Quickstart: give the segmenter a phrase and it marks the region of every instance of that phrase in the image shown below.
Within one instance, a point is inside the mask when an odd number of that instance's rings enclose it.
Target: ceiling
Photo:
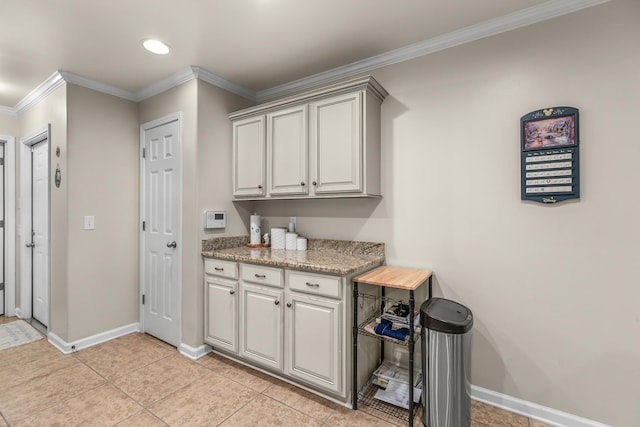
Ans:
[[[452,45],[511,29],[597,4],[603,0],[211,0],[0,0],[0,106],[11,109],[56,71],[64,71],[135,94],[191,65],[256,93],[374,57],[392,52],[408,52],[410,47],[423,47],[421,54],[447,47],[446,40]],[[168,55],[160,56],[146,52],[140,44],[144,38],[160,38],[173,49]]]

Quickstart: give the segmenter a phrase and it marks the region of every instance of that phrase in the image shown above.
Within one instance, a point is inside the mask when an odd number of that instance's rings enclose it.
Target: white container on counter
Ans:
[[[284,228],[271,228],[271,250],[285,249],[285,243],[286,243],[285,239],[286,229]]]
[[[288,250],[296,250],[297,246],[297,240],[298,236],[297,233],[295,233],[287,232],[286,235],[285,240],[286,238],[285,245],[285,249]]]
[[[250,244],[257,245],[261,243],[261,218],[259,214],[254,214],[250,216]]]
[[[304,237],[302,237],[298,236],[296,240],[296,249],[299,251],[306,251],[307,249],[307,239]]]

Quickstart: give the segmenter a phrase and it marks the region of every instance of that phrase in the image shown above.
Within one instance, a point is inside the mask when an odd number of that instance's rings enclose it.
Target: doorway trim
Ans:
[[[31,196],[31,176],[32,172],[31,157],[31,147],[40,142],[47,140],[50,146],[50,124],[47,125],[35,131],[20,139],[21,144],[20,159],[20,230],[19,228],[20,266],[21,277],[20,284],[20,307],[16,309],[16,313],[20,318],[32,319],[32,268],[31,249],[26,247],[26,243],[31,242],[31,211],[32,207]],[[50,317],[50,282],[47,286],[49,309],[48,317]],[[47,206],[50,212],[50,192],[49,190]],[[48,156],[50,168],[50,148],[49,150]]]
[[[178,122],[178,130],[180,137],[181,162],[178,180],[180,189],[178,198],[180,207],[178,215],[180,234],[182,237],[183,219],[183,191],[184,157],[183,112],[176,112],[140,125],[139,146],[140,171],[139,180],[139,210],[140,214],[139,221],[139,294],[138,302],[139,306],[139,323],[141,332],[145,332],[143,296],[145,292],[145,270],[146,266],[145,259],[145,232],[143,229],[142,224],[146,219],[145,203],[146,199],[145,187],[146,161],[143,155],[145,140],[145,132],[156,127],[176,121]],[[178,288],[178,305],[180,312],[178,320],[179,324],[178,337],[179,346],[182,342],[182,323],[183,319],[182,294],[183,290],[182,283],[182,266],[183,258],[182,243],[178,248],[180,261],[177,267],[178,271],[177,275],[179,279],[177,284]]]
[[[4,163],[5,181],[5,222],[4,226],[5,232],[5,288],[4,292],[5,304],[5,316],[12,317],[16,315],[15,287],[16,271],[16,242],[15,238],[16,234],[16,225],[15,221],[16,213],[16,201],[15,194],[16,190],[15,175],[15,137],[12,136],[0,135],[0,139],[5,145]]]

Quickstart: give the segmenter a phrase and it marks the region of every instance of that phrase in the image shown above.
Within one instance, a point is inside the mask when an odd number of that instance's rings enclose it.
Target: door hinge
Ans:
[[[145,158],[146,158],[146,148],[143,148],[142,151],[142,157]]]
[[[142,221],[142,231],[145,231],[146,225],[146,221]]]
[[[4,164],[4,158],[0,158],[0,166],[3,166]]]
[[[0,291],[4,291],[5,287],[5,284],[4,283],[0,283]]]
[[[0,228],[4,228],[4,220],[0,220]]]
[[[142,303],[144,306],[145,302],[145,294],[143,294],[142,297]]]

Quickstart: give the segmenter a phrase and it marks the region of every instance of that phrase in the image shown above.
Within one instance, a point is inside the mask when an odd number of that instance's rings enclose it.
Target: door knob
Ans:
[[[176,248],[177,246],[177,245],[176,241],[173,241],[169,243],[168,242],[166,246],[169,248]]]
[[[31,243],[27,243],[26,246],[28,248],[32,248],[36,245],[32,242]]]

